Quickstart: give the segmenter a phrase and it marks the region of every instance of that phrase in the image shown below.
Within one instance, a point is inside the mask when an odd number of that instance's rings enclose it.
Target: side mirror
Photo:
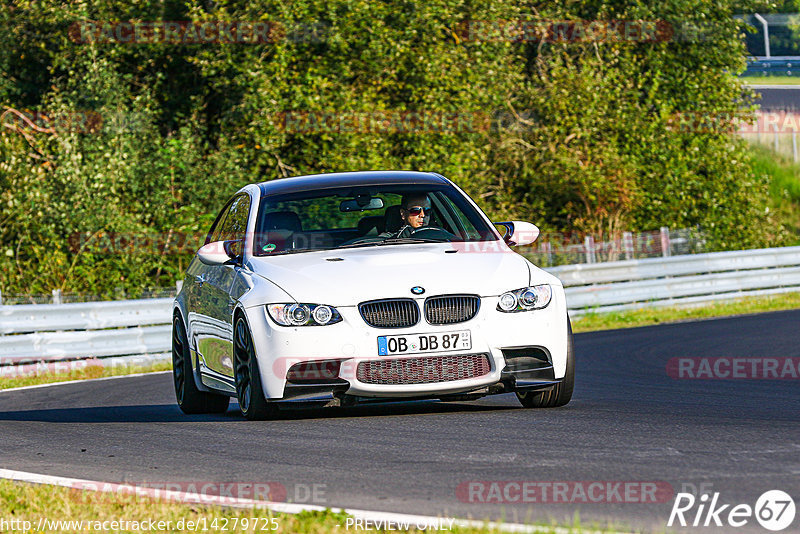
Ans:
[[[242,238],[237,240],[227,240],[223,242],[223,248],[225,252],[230,259],[228,263],[232,263],[237,265],[241,265],[243,260],[244,244]]]
[[[522,221],[511,221],[507,222],[500,222],[495,224],[503,239],[510,246],[523,246],[535,242],[539,235],[539,231],[538,227],[531,223]]]
[[[200,248],[197,254],[201,262],[207,265],[222,265],[234,263],[241,260],[242,254],[242,240],[228,240],[226,241],[218,241],[209,243]]]

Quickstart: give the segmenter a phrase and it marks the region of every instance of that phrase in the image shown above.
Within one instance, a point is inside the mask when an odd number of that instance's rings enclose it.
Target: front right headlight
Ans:
[[[510,313],[526,311],[545,308],[550,302],[552,298],[552,288],[548,283],[539,285],[522,288],[504,293],[500,295],[497,310],[503,312]]]
[[[341,321],[342,319],[338,311],[333,306],[314,304],[290,303],[280,303],[276,304],[268,304],[266,307],[271,318],[278,324],[282,326],[320,326],[333,324]]]

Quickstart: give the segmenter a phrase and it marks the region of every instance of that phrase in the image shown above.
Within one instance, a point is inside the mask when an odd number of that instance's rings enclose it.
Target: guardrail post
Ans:
[[[771,58],[769,36],[769,31],[768,22],[760,14],[756,13],[754,16],[762,25],[764,33],[765,55],[766,58]]]
[[[552,247],[550,241],[547,242],[543,242],[541,246],[541,250],[545,255],[545,260],[548,266],[553,264],[553,260]]]
[[[773,124],[773,140],[774,150],[777,154],[779,151],[779,137],[778,126],[777,124]]]
[[[176,283],[177,294],[178,292],[179,294],[182,289],[183,284],[183,280],[177,280]]]
[[[595,263],[596,259],[595,252],[595,247],[594,238],[588,234],[585,238],[585,247],[586,263]]]
[[[633,258],[634,252],[633,240],[633,236],[631,232],[623,232],[623,248],[626,260]]]
[[[0,291],[0,305],[2,305],[2,291]]]
[[[60,289],[55,289],[53,290],[52,291],[52,296],[53,304],[62,304],[62,293]]]
[[[668,257],[671,255],[670,246],[669,227],[660,227],[660,236],[662,252],[662,257]]]

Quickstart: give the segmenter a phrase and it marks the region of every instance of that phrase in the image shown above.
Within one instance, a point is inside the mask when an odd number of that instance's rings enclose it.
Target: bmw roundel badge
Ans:
[[[416,295],[420,295],[424,293],[425,291],[426,290],[422,287],[420,286],[416,286],[411,288],[411,292]]]

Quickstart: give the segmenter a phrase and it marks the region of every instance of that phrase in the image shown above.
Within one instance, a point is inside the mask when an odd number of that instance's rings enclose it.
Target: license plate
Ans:
[[[454,351],[471,350],[471,340],[470,331],[458,331],[456,332],[402,335],[394,336],[378,336],[378,354],[382,356],[397,354],[409,354],[429,352]]]

